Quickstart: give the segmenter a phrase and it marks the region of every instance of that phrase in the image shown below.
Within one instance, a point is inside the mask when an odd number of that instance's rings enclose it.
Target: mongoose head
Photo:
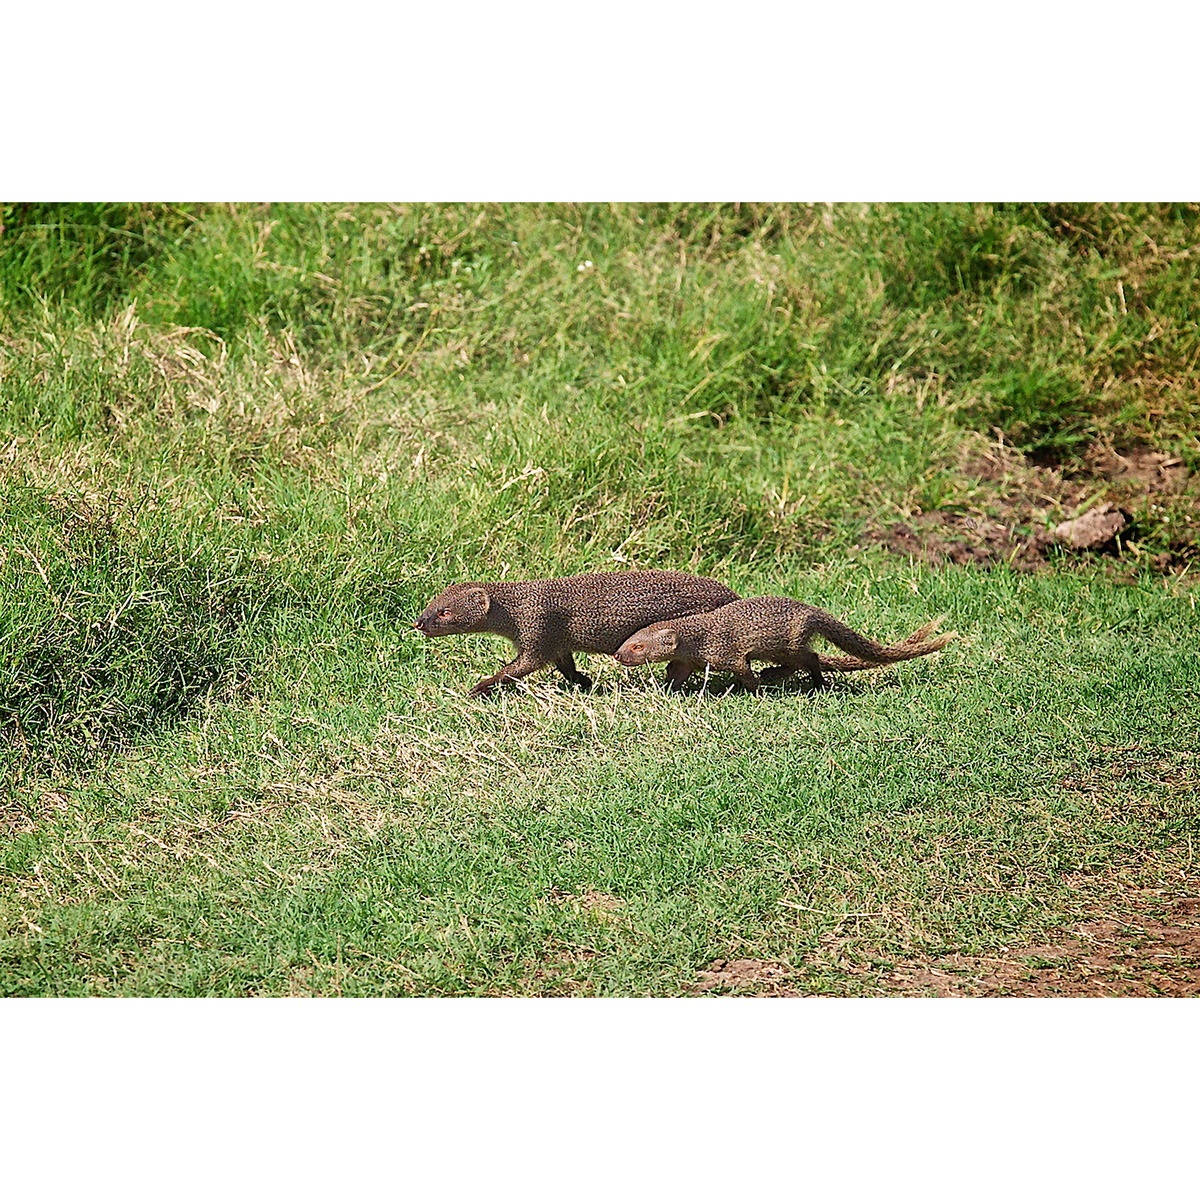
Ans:
[[[428,637],[484,631],[484,626],[491,601],[484,587],[476,583],[461,583],[450,586],[429,604],[414,624],[414,628]]]
[[[672,660],[678,645],[678,634],[669,623],[659,623],[648,627],[636,633],[626,640],[616,652],[615,657],[622,665],[633,666]]]

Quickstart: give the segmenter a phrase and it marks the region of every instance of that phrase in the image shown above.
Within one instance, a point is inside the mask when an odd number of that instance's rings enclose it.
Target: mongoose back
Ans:
[[[613,654],[632,633],[654,622],[706,612],[737,600],[737,594],[719,582],[678,572],[648,570],[644,571],[599,573],[524,582],[465,582],[452,585],[428,605],[413,627],[429,637],[453,634],[488,633],[507,638],[515,647],[516,657],[494,675],[478,681],[470,695],[489,693],[497,684],[518,679],[552,663],[572,684],[590,688],[593,681],[575,668],[574,652]]]
[[[710,612],[681,619],[660,621],[632,635],[615,653],[618,661],[631,667],[652,662],[668,662],[667,683],[677,689],[693,671],[704,666],[733,673],[743,687],[756,692],[762,682],[775,683],[802,669],[810,673],[814,686],[824,686],[823,670],[859,670],[882,666],[935,652],[950,640],[950,635],[930,637],[938,622],[931,622],[902,642],[885,647],[851,629],[824,610],[784,597],[757,597],[736,601]],[[853,657],[845,658],[820,656],[808,644],[818,634]],[[749,662],[762,661],[779,664],[756,677]]]

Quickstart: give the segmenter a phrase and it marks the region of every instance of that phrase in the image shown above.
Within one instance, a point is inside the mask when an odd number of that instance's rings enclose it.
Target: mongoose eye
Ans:
[[[641,652],[643,648],[642,644],[639,643],[632,646],[631,649],[632,652]]]
[[[438,618],[444,618],[448,617],[452,614],[450,609],[443,609],[438,612]]]

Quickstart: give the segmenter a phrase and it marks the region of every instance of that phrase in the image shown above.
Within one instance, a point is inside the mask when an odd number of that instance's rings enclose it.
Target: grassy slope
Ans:
[[[1197,631],[1188,581],[1145,575],[1117,585],[1095,572],[931,572],[859,546],[868,525],[971,496],[955,465],[965,440],[996,423],[1029,452],[1068,460],[1096,437],[1196,457],[1196,212],[982,208],[851,210],[275,209],[6,209],[0,254],[4,538],[0,542],[0,817],[5,821],[0,983],[3,993],[678,993],[714,956],[788,958],[812,990],[853,990],[846,959],[993,946],[1043,931],[1072,910],[1079,877],[1132,869],[1151,881],[1179,872],[1195,832]],[[466,686],[501,660],[503,645],[482,640],[423,643],[405,629],[412,612],[448,579],[663,564],[718,573],[744,592],[785,591],[826,606],[878,637],[893,637],[944,611],[964,638],[940,656],[809,695],[665,697],[642,677],[596,661],[605,690],[580,698],[545,680],[489,704],[465,701]],[[1179,545],[1180,506],[1138,520],[1143,545]]]

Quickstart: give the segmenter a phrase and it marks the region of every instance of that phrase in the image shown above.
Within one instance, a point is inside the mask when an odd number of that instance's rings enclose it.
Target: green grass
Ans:
[[[679,994],[718,956],[787,960],[801,990],[844,994],[871,989],[855,966],[1036,939],[1079,909],[1082,881],[1127,877],[1167,887],[1189,878],[1196,834],[1198,642],[1191,574],[1153,574],[1143,549],[1187,562],[1195,550],[1195,487],[1139,507],[1131,562],[1054,560],[1046,573],[926,569],[871,546],[868,531],[923,510],[984,511],[993,497],[960,464],[991,433],[1070,476],[1096,442],[1198,460],[1197,210],[1186,207],[571,208],[4,206],[0,266],[0,994]],[[744,593],[784,592],[827,607],[867,633],[890,640],[943,612],[962,637],[940,654],[819,693],[664,695],[642,674],[593,658],[601,688],[587,696],[560,690],[549,675],[487,703],[466,700],[468,686],[503,661],[505,645],[486,639],[421,640],[411,618],[447,581],[653,565],[717,574]]]

